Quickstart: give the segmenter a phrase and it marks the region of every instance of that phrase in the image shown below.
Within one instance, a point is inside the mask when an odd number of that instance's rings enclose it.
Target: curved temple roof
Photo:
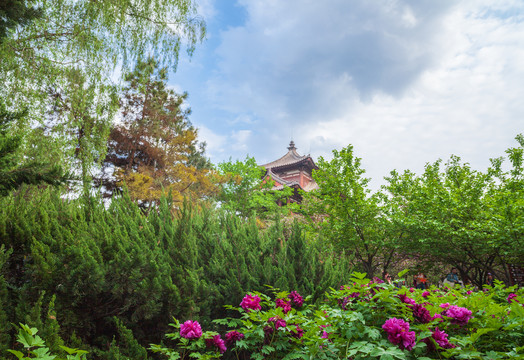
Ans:
[[[266,170],[265,176],[269,177],[277,183],[273,189],[274,190],[280,190],[285,186],[302,188],[303,183],[295,178],[293,179],[287,179],[283,177],[283,172],[299,168],[312,170],[318,168],[312,159],[310,155],[299,155],[293,141],[291,141],[288,148],[288,151],[285,155],[278,159],[269,163],[262,165]],[[315,181],[310,181],[305,182],[303,190],[308,191],[306,192],[319,188]]]
[[[307,159],[311,157],[308,155],[304,155],[302,156],[297,153],[294,141],[291,141],[288,148],[288,152],[282,157],[276,160],[266,164],[262,165],[266,169],[276,168],[282,166],[295,164]]]

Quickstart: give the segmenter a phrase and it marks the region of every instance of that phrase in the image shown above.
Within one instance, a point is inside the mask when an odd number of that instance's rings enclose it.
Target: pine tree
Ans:
[[[158,63],[151,58],[146,61],[139,61],[134,71],[128,74],[125,79],[127,84],[123,91],[122,106],[122,121],[111,131],[103,178],[99,181],[108,194],[122,190],[122,186],[126,185],[132,198],[146,209],[158,204],[163,193],[170,193],[173,200],[181,205],[184,197],[200,198],[211,194],[216,191],[212,180],[209,161],[203,155],[205,145],[197,142],[197,131],[188,120],[190,110],[183,107],[188,94],[178,94],[167,88],[167,68],[158,69]]]

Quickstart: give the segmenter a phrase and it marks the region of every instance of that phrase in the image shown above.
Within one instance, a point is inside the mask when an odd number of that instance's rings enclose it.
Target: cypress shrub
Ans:
[[[266,285],[313,295],[316,301],[329,287],[342,284],[350,272],[343,256],[338,257],[318,239],[307,239],[300,224],[285,225],[278,221],[266,229],[260,231],[255,218],[245,219],[215,208],[203,206],[199,208],[186,204],[176,211],[167,199],[162,199],[157,208],[146,216],[127,196],[113,199],[109,206],[97,198],[64,199],[58,190],[27,187],[0,200],[0,349],[11,348],[14,331],[9,324],[22,322],[38,327],[50,346],[56,351],[64,343],[91,350],[91,357],[108,359],[147,358],[144,347],[161,341],[173,316],[181,320],[192,318],[210,325],[212,319],[231,315],[223,306],[227,304],[239,304],[245,294],[251,291],[269,292]]]

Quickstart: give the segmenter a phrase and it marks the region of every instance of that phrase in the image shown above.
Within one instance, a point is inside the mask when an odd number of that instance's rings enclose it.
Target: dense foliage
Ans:
[[[516,138],[518,146],[507,150],[507,156],[491,160],[492,166],[484,172],[472,169],[467,163],[462,163],[460,157],[454,156],[443,166],[440,160],[426,165],[424,173],[419,176],[409,171],[400,174],[395,171],[391,172],[386,189],[389,195],[388,202],[391,222],[405,233],[404,240],[399,245],[407,255],[417,258],[419,263],[429,264],[438,262],[456,267],[464,280],[468,280],[480,287],[485,284],[488,273],[493,273],[500,279],[504,279],[509,282],[506,264],[517,264],[523,267],[524,251],[524,171],[522,165],[524,161],[524,138],[519,134]]]
[[[514,359],[524,357],[524,291],[505,287],[500,283],[484,291],[474,292],[470,288],[417,290],[404,287],[400,289],[388,284],[373,282],[365,278],[365,274],[354,273],[350,285],[329,292],[325,302],[320,306],[309,304],[296,292],[284,292],[274,291],[274,297],[259,293],[248,294],[239,305],[229,307],[240,312],[240,318],[219,319],[215,321],[230,328],[220,334],[202,329],[198,323],[187,321],[183,323],[176,321],[172,325],[177,331],[166,335],[173,347],[153,345],[151,350],[168,355],[170,359],[195,357],[205,359],[219,358],[232,359],[385,359]]]
[[[434,358],[499,359],[523,357],[522,290],[486,285],[489,276],[509,283],[508,265],[524,266],[524,135],[516,136],[517,144],[483,171],[473,169],[457,156],[427,164],[422,174],[392,171],[383,188],[373,192],[352,146],[334,152],[331,161],[320,157],[314,176],[319,190],[303,195],[290,188],[273,192],[273,184],[253,158],[211,165],[189,119],[185,93],[178,94],[167,87],[168,71],[176,69],[180,48],[186,44],[189,54],[205,36],[205,25],[193,0],[9,0],[0,4],[0,237],[0,360],[9,358],[132,359],[175,357],[227,358],[390,359]],[[430,273],[433,284],[443,275],[443,267],[457,267],[463,281],[474,283],[475,289],[412,291],[367,281],[361,273],[349,280],[352,269],[367,273],[370,277],[406,267]],[[180,320],[166,342],[146,350],[150,343],[160,343],[172,316]],[[93,177],[108,199],[93,195]],[[286,201],[293,195],[304,199],[301,206]],[[221,337],[227,326],[236,328]]]
[[[139,61],[133,71],[126,75],[121,102],[121,119],[111,130],[108,143],[108,150],[99,184],[109,196],[121,192],[123,185],[127,186],[131,198],[146,208],[150,208],[159,202],[162,194],[169,193],[173,200],[181,204],[185,198],[200,199],[214,194],[217,189],[209,161],[203,156],[205,145],[197,142],[197,130],[191,124],[188,118],[191,109],[185,107],[186,94],[178,94],[167,87],[167,68],[158,69],[158,62],[151,58],[146,61]]]
[[[26,116],[26,111],[14,112],[7,110],[4,103],[0,99],[0,196],[5,196],[12,190],[14,190],[25,184],[44,184],[59,185],[64,183],[70,178],[59,165],[31,160],[24,158],[21,148],[24,142],[24,134],[16,129],[16,121]]]
[[[221,178],[220,191],[217,196],[217,200],[221,203],[221,207],[233,213],[246,217],[255,215],[259,217],[265,218],[277,216],[299,210],[299,205],[292,203],[286,203],[289,198],[293,195],[295,190],[286,186],[281,190],[273,191],[274,181],[269,177],[265,175],[266,170],[262,167],[258,166],[254,158],[247,156],[245,160],[230,160],[226,162],[219,163],[217,167]],[[283,208],[281,204],[287,204]]]
[[[307,242],[300,227],[277,222],[263,231],[258,228],[254,218],[244,220],[221,210],[186,206],[174,214],[172,204],[165,198],[159,209],[146,216],[137,205],[127,197],[114,199],[106,210],[103,201],[94,199],[63,200],[59,190],[40,190],[25,188],[0,200],[0,232],[2,276],[0,280],[0,318],[2,349],[13,347],[14,331],[11,324],[25,323],[40,330],[43,338],[52,339],[48,344],[52,350],[64,343],[89,350],[97,358],[109,358],[118,352],[131,358],[131,353],[152,342],[159,342],[172,315],[181,318],[192,317],[207,325],[214,319],[229,315],[222,305],[239,302],[247,291],[265,291],[265,284],[312,294],[315,300],[321,298],[328,287],[341,285],[347,277],[347,263],[333,254],[328,246],[316,241]]]
[[[437,359],[515,359],[524,357],[524,289],[506,288],[500,282],[478,293],[468,288],[415,290],[404,287],[399,289],[392,285],[365,279],[365,274],[354,273],[349,285],[330,291],[322,305],[310,304],[310,295],[305,299],[296,291],[289,292],[272,289],[272,296],[257,292],[248,293],[237,306],[227,306],[240,316],[214,320],[223,327],[218,332],[194,320],[175,321],[171,325],[176,330],[166,335],[167,343],[151,346],[150,351],[164,355],[171,359],[302,359],[378,359],[382,360]],[[16,350],[9,350],[20,359],[50,359],[49,348],[36,333],[38,329],[22,324],[17,338],[28,355]],[[67,354],[67,359],[83,359],[86,351],[60,346]],[[133,359],[144,358],[145,354],[134,354]]]
[[[196,11],[196,4],[191,0],[139,0],[135,1],[119,0],[102,1],[78,0],[8,0],[0,5],[0,94],[10,110],[28,109],[29,120],[17,124],[27,133],[28,143],[24,150],[26,156],[37,161],[58,163],[66,166],[66,170],[75,170],[81,177],[85,194],[90,190],[90,180],[96,171],[98,163],[104,159],[108,136],[119,107],[119,73],[126,73],[138,60],[153,57],[163,67],[176,68],[180,51],[185,46],[190,54],[205,35],[205,23]]]

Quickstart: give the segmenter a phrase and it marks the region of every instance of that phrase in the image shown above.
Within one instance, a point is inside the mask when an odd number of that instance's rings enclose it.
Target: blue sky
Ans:
[[[517,145],[513,138],[524,131],[524,0],[471,0],[467,1],[429,0],[334,0],[316,1],[248,0],[228,1],[198,0],[202,16],[207,20],[207,40],[198,46],[192,58],[182,56],[176,74],[171,74],[170,83],[179,91],[188,91],[192,123],[200,129],[199,137],[208,144],[207,153],[213,162],[244,158],[248,154],[262,164],[282,156],[292,138],[300,152],[330,158],[331,151],[352,144],[375,188],[384,182],[382,178],[394,169],[421,172],[425,163],[456,154],[477,169],[484,170],[489,164],[489,158],[501,156],[507,148]]]

